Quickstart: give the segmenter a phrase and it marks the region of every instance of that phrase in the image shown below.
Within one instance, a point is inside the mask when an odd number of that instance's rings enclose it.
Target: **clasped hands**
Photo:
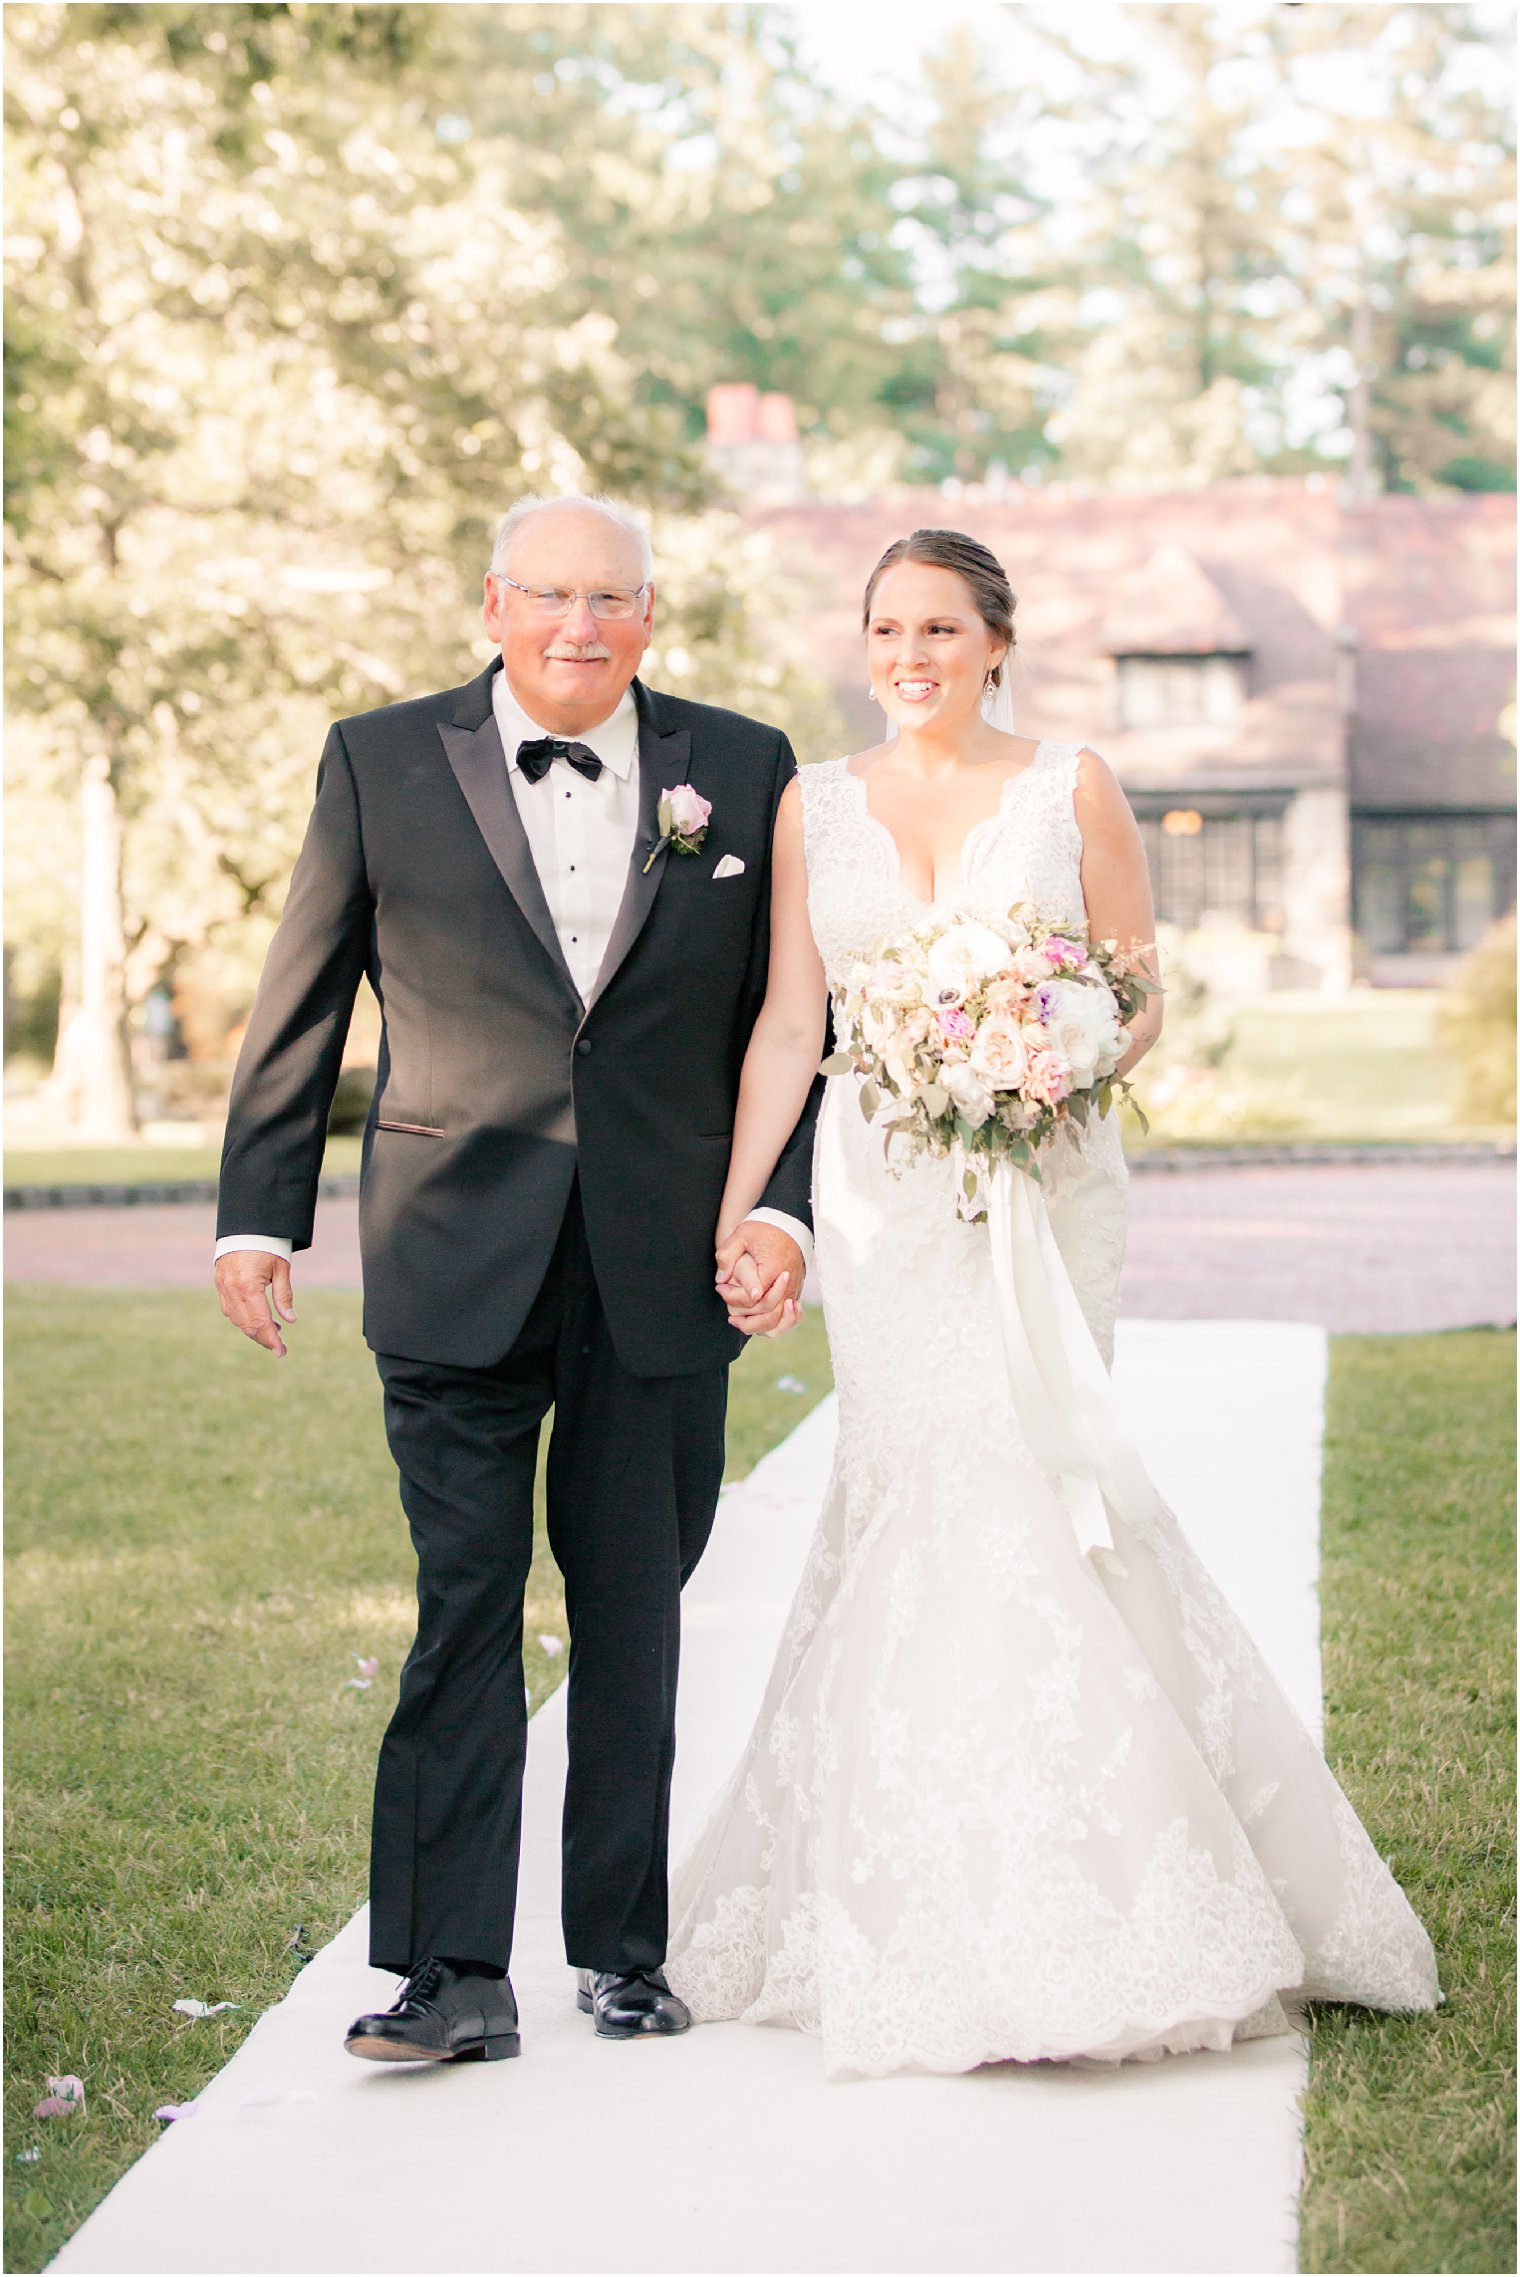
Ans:
[[[800,1321],[805,1262],[798,1244],[783,1230],[763,1222],[746,1221],[716,1247],[716,1289],[734,1327],[749,1336],[778,1337]],[[230,1253],[216,1262],[215,1276],[223,1314],[246,1335],[280,1358],[287,1349],[280,1328],[295,1320],[290,1265],[284,1258],[253,1250]]]
[[[730,1324],[748,1336],[778,1337],[798,1324],[805,1264],[800,1246],[783,1230],[768,1223],[747,1220],[716,1245],[716,1291],[728,1310]]]

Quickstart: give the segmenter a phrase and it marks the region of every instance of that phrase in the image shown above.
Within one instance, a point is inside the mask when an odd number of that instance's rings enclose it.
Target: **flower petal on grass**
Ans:
[[[803,1394],[806,1390],[806,1384],[794,1375],[787,1374],[776,1378],[776,1391],[791,1394]]]
[[[240,2005],[227,2000],[211,2004],[192,1998],[182,1998],[173,2003],[173,2011],[197,2019],[212,2017],[220,2013],[237,2009]]]
[[[31,2146],[17,2154],[17,2163],[35,2163],[41,2160],[41,2149],[36,2146]]]
[[[169,2124],[190,2113],[195,2107],[195,2099],[182,2104],[166,2104],[157,2108],[152,2115],[154,2120],[162,2124]]]
[[[550,1634],[540,1634],[537,1639],[538,1644],[546,1656],[553,1657],[559,1655],[564,1649],[562,1640],[557,1636]]]
[[[82,2081],[75,2075],[49,2075],[47,2079],[48,2094],[33,2107],[33,2115],[40,2118],[52,2118],[85,2112],[85,2093]]]
[[[362,1656],[354,1655],[360,1678],[369,1683],[379,1674],[379,1656]]]

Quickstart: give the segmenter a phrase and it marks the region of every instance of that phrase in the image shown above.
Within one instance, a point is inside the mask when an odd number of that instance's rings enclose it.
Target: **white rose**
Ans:
[[[965,921],[950,927],[931,948],[928,961],[932,972],[939,966],[956,968],[964,975],[968,991],[994,975],[1008,969],[1012,961],[1012,952],[1008,943],[990,927],[973,921]]]
[[[967,1062],[954,1062],[942,1066],[939,1078],[940,1084],[950,1095],[959,1114],[974,1130],[986,1121],[993,1111],[995,1102],[992,1090]]]
[[[1059,979],[1044,984],[1040,993],[1047,1006],[1046,1031],[1050,1045],[1070,1065],[1074,1085],[1084,1089],[1113,1070],[1125,1049],[1118,1005],[1108,988]]]
[[[1014,1090],[1022,1084],[1026,1070],[1026,1051],[1018,1024],[1011,1019],[992,1017],[982,1020],[967,1063],[994,1090]]]

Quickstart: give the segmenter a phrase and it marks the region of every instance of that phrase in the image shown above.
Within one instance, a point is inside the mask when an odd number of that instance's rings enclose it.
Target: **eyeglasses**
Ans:
[[[600,621],[626,620],[635,613],[647,589],[647,582],[632,591],[600,590],[584,593],[558,588],[531,588],[501,574],[492,572],[496,582],[513,587],[524,595],[535,613],[547,620],[562,619],[568,615],[576,600],[585,599],[593,617]]]

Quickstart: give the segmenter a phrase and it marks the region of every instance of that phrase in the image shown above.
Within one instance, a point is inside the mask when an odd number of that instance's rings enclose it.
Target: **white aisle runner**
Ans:
[[[598,2044],[574,2005],[558,1935],[558,1825],[564,1754],[563,1692],[532,1723],[515,1982],[523,2015],[524,2055],[516,2063],[423,2070],[362,2066],[342,2052],[351,2016],[392,1997],[394,1980],[367,1970],[362,1913],[317,1957],[180,2122],[137,2163],[51,2266],[89,2272],[1089,2272],[1277,2272],[1294,2270],[1304,2047],[1297,2036],[1109,2071],[1003,2066],[963,2076],[823,2083],[817,2044],[787,2030],[708,2025],[675,2042]],[[1122,1323],[1116,1377],[1153,1476],[1306,1718],[1319,1731],[1316,1575],[1325,1335],[1311,1326]],[[678,1846],[745,1739],[821,1496],[834,1433],[830,1401],[724,1499],[709,1552],[687,1594],[674,1838]]]

